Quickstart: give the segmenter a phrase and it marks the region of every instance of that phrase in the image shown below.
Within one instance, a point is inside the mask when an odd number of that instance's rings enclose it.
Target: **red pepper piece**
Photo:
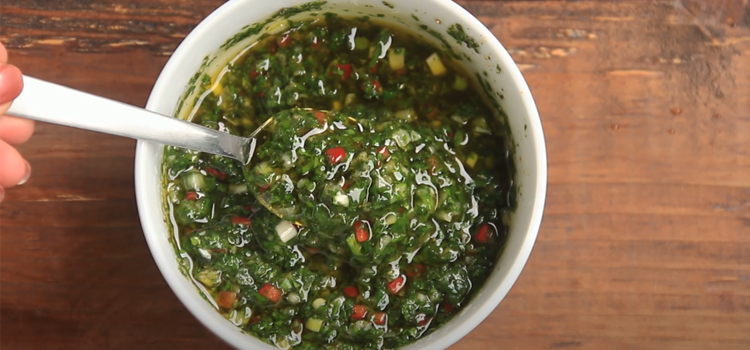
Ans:
[[[355,237],[357,241],[361,243],[366,241],[369,240],[370,236],[369,230],[369,226],[366,222],[360,221],[356,221],[353,226],[355,231]]]
[[[253,80],[259,76],[261,74],[257,71],[254,71],[250,73],[249,77]]]
[[[335,67],[343,72],[341,82],[346,81],[350,76],[353,70],[353,68],[351,64],[340,64]]]
[[[207,167],[205,170],[211,175],[217,178],[222,181],[226,179],[227,175],[227,174],[217,169],[211,167]]]
[[[353,308],[352,315],[351,313],[351,318],[355,320],[360,320],[365,318],[367,311],[367,307],[363,305],[354,305]]]
[[[188,191],[185,196],[185,199],[189,201],[194,201],[198,199],[198,195],[196,191]]]
[[[232,224],[235,225],[241,225],[250,226],[251,222],[250,218],[238,216],[233,216],[231,219]]]
[[[312,46],[313,50],[318,50],[321,44],[322,39],[321,39],[317,37],[313,37],[312,40]]]
[[[291,38],[289,34],[285,34],[280,40],[279,39],[278,46],[283,48],[289,46],[291,43]]]
[[[271,302],[276,303],[280,300],[282,294],[281,290],[274,286],[268,283],[267,283],[261,287],[259,291],[260,294]]]
[[[475,236],[476,241],[480,242],[481,243],[486,243],[490,240],[490,236],[491,234],[490,229],[491,229],[488,224],[483,224],[481,225],[480,225]]]
[[[437,157],[433,155],[433,156],[426,158],[426,162],[431,166],[428,168],[428,172],[432,175],[434,175],[437,171],[437,161],[438,163]]]
[[[325,124],[326,122],[326,113],[321,111],[315,111],[314,115],[317,120],[321,126]]]
[[[391,155],[387,146],[380,146],[382,147],[378,148],[377,153],[381,155],[382,159],[386,159]]]
[[[249,324],[255,324],[259,322],[260,318],[261,317],[257,314],[252,315],[249,321]]]
[[[424,272],[424,265],[420,263],[419,263],[405,267],[405,273],[407,277],[413,277],[420,274]]]
[[[376,92],[381,93],[382,91],[382,87],[379,81],[378,80],[374,80],[372,83],[374,87]]]
[[[218,293],[216,300],[217,304],[222,307],[226,309],[231,309],[234,304],[237,298],[237,293],[230,291],[222,291]]]
[[[406,277],[403,275],[401,275],[387,284],[388,291],[392,294],[396,294],[400,291],[402,290],[405,285],[406,281]]]
[[[456,310],[455,309],[453,305],[447,302],[444,302],[442,306],[443,306],[443,309],[450,313],[451,313]]]
[[[373,315],[373,322],[377,325],[385,325],[387,318],[387,314],[384,312],[375,312]]]
[[[330,148],[326,150],[326,154],[330,163],[332,164],[336,164],[340,162],[346,158],[347,154],[347,153],[343,147],[333,147],[335,148]]]
[[[358,295],[358,291],[356,287],[354,286],[346,286],[343,291],[346,296],[352,298],[356,298]]]

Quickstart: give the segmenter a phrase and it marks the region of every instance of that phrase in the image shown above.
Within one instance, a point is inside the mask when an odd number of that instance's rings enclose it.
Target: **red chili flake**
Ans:
[[[307,247],[307,250],[312,254],[316,254],[321,251],[317,248],[313,247]]]
[[[346,158],[347,154],[344,148],[342,147],[333,147],[335,148],[330,148],[326,150],[326,154],[330,163],[332,164],[336,164],[340,162]]]
[[[315,50],[319,49],[322,40],[317,37],[313,37],[312,46],[313,50]]]
[[[475,236],[475,238],[478,242],[482,243],[486,243],[489,241],[491,233],[490,230],[491,229],[488,224],[484,224],[480,225]]]
[[[314,115],[315,117],[318,121],[321,126],[325,124],[326,122],[326,113],[321,111],[315,111]]]
[[[378,80],[374,80],[372,83],[376,91],[376,92],[381,93],[382,91],[382,87],[379,81]]]
[[[444,302],[442,305],[444,310],[451,313],[454,311],[455,311],[455,309],[453,305],[447,302]]]
[[[268,190],[271,186],[271,184],[264,184],[266,185],[259,186],[259,190],[262,194],[263,193]]]
[[[254,208],[251,206],[243,206],[243,209],[247,210],[245,211],[250,211],[250,212],[254,211]]]
[[[258,323],[260,319],[260,315],[256,314],[250,317],[249,324],[253,324]]]
[[[350,181],[344,181],[346,182],[342,185],[342,189],[346,190],[347,189],[351,186],[352,182]]]
[[[216,253],[226,253],[230,252],[226,249],[220,248],[216,248],[214,249],[210,249],[211,252]]]
[[[185,228],[183,232],[183,235],[186,236],[190,235],[191,233],[195,231],[195,229],[191,228]]]
[[[390,293],[393,294],[397,294],[405,285],[406,281],[406,277],[402,275],[388,283],[387,287]]]
[[[406,68],[402,68],[396,71],[395,72],[396,75],[399,76],[403,75],[407,73],[407,69]]]
[[[407,277],[413,277],[420,274],[424,272],[425,268],[423,264],[419,263],[416,264],[407,266],[405,269],[405,273]]]
[[[358,291],[356,287],[354,286],[348,286],[343,289],[344,294],[348,297],[352,298],[356,298],[358,295]]]
[[[222,181],[226,179],[227,175],[227,174],[221,171],[211,167],[207,167],[205,170],[211,175],[217,178]]]
[[[234,304],[237,298],[237,293],[230,291],[222,291],[218,293],[216,300],[217,304],[222,307],[226,309],[230,309]]]
[[[185,196],[185,199],[189,201],[194,201],[198,199],[198,195],[196,191],[188,191]]]
[[[251,220],[249,218],[240,216],[233,216],[231,219],[232,224],[235,225],[244,225],[248,226],[251,224]]]
[[[371,72],[375,73],[375,71],[376,73],[378,68],[378,64],[377,61],[371,69]]]
[[[389,150],[387,146],[382,146],[377,150],[377,154],[380,154],[382,157],[382,159],[386,159],[388,158],[390,154]]]
[[[265,94],[265,92],[263,91],[261,91],[257,93],[258,98],[259,97],[263,97]]]
[[[276,303],[280,300],[282,294],[281,290],[274,286],[268,283],[267,283],[261,287],[259,291],[260,294],[271,302]]]
[[[351,313],[351,318],[355,320],[360,320],[365,318],[367,311],[368,311],[366,306],[362,305],[354,305],[353,308],[352,315]]]
[[[303,327],[303,323],[302,319],[298,318],[293,322],[292,327],[294,333],[300,333],[304,330]]]
[[[387,314],[384,312],[377,312],[373,314],[373,322],[377,325],[384,325],[386,322]]]
[[[426,161],[430,166],[430,167],[428,170],[431,175],[433,175],[436,173],[437,169],[437,157],[434,156],[434,155],[427,158]]]
[[[249,77],[253,80],[259,76],[261,74],[257,71],[254,71],[250,73]]]
[[[430,320],[425,314],[421,314],[417,316],[418,326],[423,326],[429,323],[430,321]]]
[[[370,235],[367,223],[362,221],[358,221],[353,225],[355,232],[355,237],[357,241],[361,243],[366,241],[369,240]]]
[[[436,116],[438,109],[435,107],[429,104],[426,107],[427,114],[427,118],[431,120]]]
[[[343,72],[341,82],[346,81],[350,76],[353,70],[353,68],[351,64],[340,64],[335,66],[335,67]]]
[[[283,47],[282,48],[289,46],[291,43],[291,38],[289,34],[285,34],[279,41],[278,43],[279,47]]]

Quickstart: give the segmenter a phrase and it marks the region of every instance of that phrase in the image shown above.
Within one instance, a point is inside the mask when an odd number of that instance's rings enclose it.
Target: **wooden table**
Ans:
[[[497,35],[520,65],[537,100],[548,142],[549,187],[545,218],[531,260],[511,293],[484,323],[452,349],[750,349],[750,3],[746,0],[644,0],[611,2],[497,1],[460,1]],[[8,191],[0,212],[0,348],[9,349],[228,349],[199,324],[172,294],[150,256],[137,217],[133,183],[134,141],[40,123],[34,138],[21,148],[34,168],[28,184]],[[157,74],[180,41],[199,20],[224,2],[219,0],[81,0],[77,1],[7,0],[0,2],[0,40],[10,49],[10,60],[26,73],[136,105],[144,105]]]

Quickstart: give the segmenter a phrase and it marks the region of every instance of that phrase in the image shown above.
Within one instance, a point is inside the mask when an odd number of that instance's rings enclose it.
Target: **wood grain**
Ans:
[[[549,188],[545,217],[532,258],[510,294],[485,322],[451,349],[750,349],[750,186],[750,3],[746,0],[627,1],[462,1],[458,2],[484,22],[503,43],[521,67],[538,104],[548,144]],[[134,141],[51,125],[39,124],[35,137],[21,148],[35,172],[27,184],[9,191],[0,208],[0,349],[228,349],[201,326],[174,297],[153,263],[139,227],[133,188]],[[83,0],[77,1],[3,0],[0,4],[0,41],[9,48],[11,62],[29,74],[137,105],[144,105],[151,87],[171,52],[202,17],[224,2],[219,0]]]

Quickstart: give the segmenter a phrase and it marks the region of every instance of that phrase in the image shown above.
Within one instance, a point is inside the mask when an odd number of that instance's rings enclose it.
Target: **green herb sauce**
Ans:
[[[375,19],[356,21],[331,15],[290,24],[288,32],[266,36],[233,64],[223,76],[201,81],[202,100],[195,104],[194,123],[240,135],[248,135],[273,114],[276,122],[248,166],[222,157],[170,147],[165,148],[164,168],[165,198],[184,270],[221,314],[244,331],[281,348],[310,349],[385,349],[403,347],[445,324],[471,299],[490,273],[506,241],[507,226],[502,217],[511,210],[512,159],[503,130],[464,72],[445,53],[418,40],[414,35],[378,23]],[[281,219],[256,202],[256,196],[294,216],[301,226]],[[291,108],[310,108],[282,112]]]

